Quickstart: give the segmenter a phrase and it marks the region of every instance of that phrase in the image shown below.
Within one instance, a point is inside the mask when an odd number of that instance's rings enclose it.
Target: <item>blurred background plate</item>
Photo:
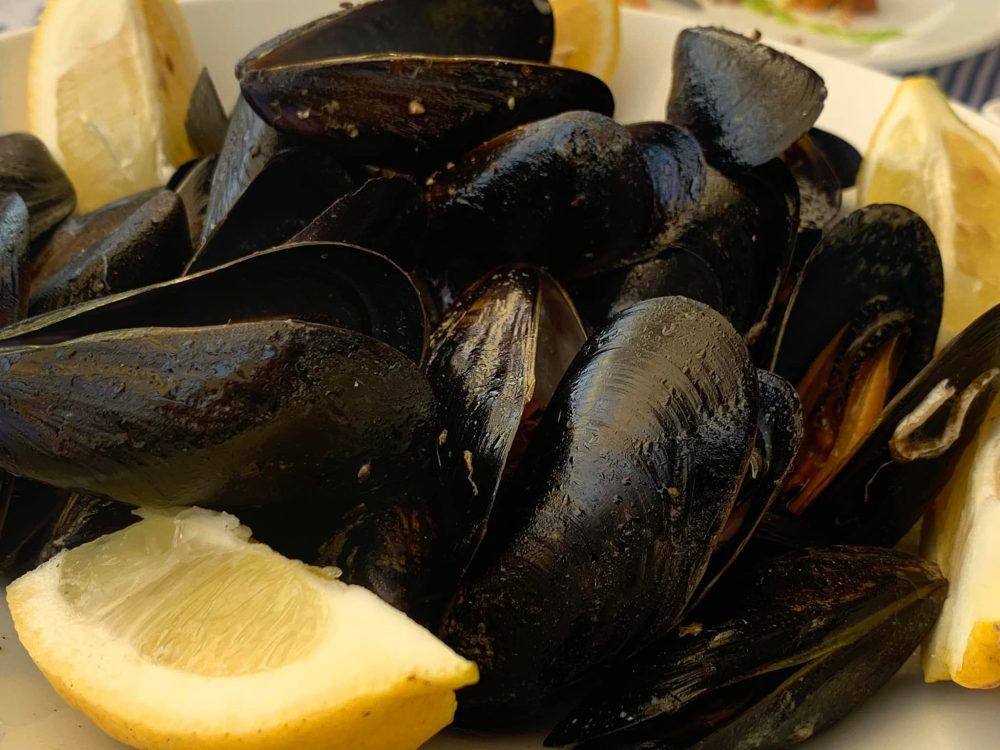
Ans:
[[[913,659],[877,696],[835,728],[801,746],[805,750],[882,750],[899,747],[908,750],[985,750],[1000,747],[1000,691],[972,692],[950,684],[924,685]],[[5,603],[0,604],[0,750],[120,750],[125,747],[107,738],[83,716],[66,706],[53,692],[17,642]],[[211,71],[228,105],[234,101],[238,91],[232,72],[235,61],[252,46],[289,27],[331,11],[337,4],[327,0],[192,0],[184,5],[202,61]],[[629,10],[623,16],[623,57],[613,85],[618,105],[618,117],[625,122],[663,118],[670,81],[670,64],[674,40],[686,22]],[[797,49],[792,52],[823,75],[830,93],[819,126],[845,137],[862,151],[897,85],[894,78],[810,51]],[[0,33],[0,133],[25,128],[24,95],[30,31]],[[426,750],[540,750],[544,731],[497,737],[448,733],[432,741]],[[959,110],[971,124],[1000,143],[1000,129],[967,110]],[[0,576],[0,589],[8,582]]]
[[[899,72],[925,69],[972,56],[1000,42],[1000,3],[995,0],[878,0],[878,12],[871,15],[857,15],[846,27],[832,14],[814,14],[794,13],[794,20],[780,13],[770,14],[761,9],[783,6],[782,0],[749,0],[745,2],[723,2],[719,0],[632,0],[653,10],[673,15],[686,23],[723,26],[746,33],[758,28],[767,39],[799,45],[812,50],[825,52],[866,65]],[[690,4],[700,4],[704,10],[695,11],[685,8]],[[895,35],[883,39],[878,36],[888,32]]]

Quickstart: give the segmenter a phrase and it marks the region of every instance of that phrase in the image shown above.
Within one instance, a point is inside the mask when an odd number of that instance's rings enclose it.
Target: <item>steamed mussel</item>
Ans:
[[[281,553],[341,571],[417,619],[479,665],[483,680],[460,696],[460,721],[471,726],[509,725],[547,712],[571,692],[601,686],[550,735],[550,744],[592,748],[787,747],[840,718],[892,675],[934,622],[948,586],[935,566],[892,549],[946,481],[1000,386],[1000,307],[986,314],[935,356],[943,293],[940,253],[926,223],[900,206],[869,206],[842,217],[840,194],[854,176],[835,139],[812,128],[826,98],[822,79],[792,58],[722,29],[688,29],[678,41],[667,122],[618,124],[609,89],[591,75],[552,66],[552,11],[543,0],[373,0],[290,31],[254,49],[236,68],[243,94],[229,119],[211,116],[198,139],[208,153],[176,174],[169,190],[135,196],[71,220],[72,190],[31,140],[0,143],[0,422],[0,565],[25,565],[132,522],[132,506],[195,504],[230,510]],[[7,179],[36,164],[31,191]],[[29,156],[3,164],[11,143]]]

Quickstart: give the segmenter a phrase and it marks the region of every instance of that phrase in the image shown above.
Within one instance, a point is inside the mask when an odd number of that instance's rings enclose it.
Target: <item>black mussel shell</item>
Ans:
[[[0,417],[8,427],[0,438],[0,468],[50,484],[140,505],[195,505],[225,507],[279,503],[302,497],[321,497],[333,505],[345,504],[345,491],[358,486],[361,472],[368,476],[367,487],[378,488],[387,478],[406,471],[412,455],[433,450],[435,413],[431,394],[415,363],[387,345],[351,330],[300,322],[272,320],[196,328],[135,328],[91,335],[58,344],[0,348]],[[426,449],[415,443],[429,435]]]
[[[843,717],[885,683],[912,653],[934,623],[946,597],[947,584],[936,565],[905,553],[881,548],[833,547],[795,552],[766,563],[726,584],[707,600],[697,620],[635,657],[551,733],[545,744],[558,746],[582,742],[582,748],[681,750],[695,747],[706,750],[777,750],[801,742]]]
[[[187,216],[191,239],[200,243],[210,198],[211,186],[219,156],[210,156],[190,163],[189,167],[183,174],[175,173],[175,178],[167,187],[177,193],[183,203]]]
[[[64,490],[20,477],[16,478],[4,472],[0,478],[0,572],[9,572],[15,575],[26,569],[34,566],[38,554],[51,537],[51,529],[65,502],[68,493]]]
[[[706,181],[704,156],[697,140],[683,128],[659,122],[646,122],[629,125],[628,129],[645,160],[655,193],[653,228],[654,242],[658,247],[666,247],[679,235],[684,226],[686,218],[694,211],[702,199]]]
[[[832,228],[807,262],[792,292],[770,369],[797,385],[828,343],[853,320],[863,307],[875,301],[907,318],[908,332],[904,353],[890,396],[911,380],[931,360],[940,324],[943,301],[943,270],[937,245],[927,224],[912,211],[896,205],[872,205],[855,211]]]
[[[203,68],[192,92],[185,119],[185,129],[190,143],[203,157],[220,153],[224,145],[228,128],[228,119],[213,81],[207,70]]]
[[[30,311],[33,315],[178,277],[191,258],[193,252],[186,212],[181,199],[171,191],[163,189],[156,192],[133,212],[110,234],[67,260],[65,264],[42,281],[31,284]]]
[[[426,347],[427,327],[419,295],[403,270],[378,254],[356,247],[334,243],[309,243],[280,247],[204,272],[54,311],[0,330],[0,347],[20,347],[69,342],[75,338],[130,328],[215,326],[230,322],[275,318],[288,318],[349,328],[386,343],[420,364]]]
[[[332,203],[349,191],[352,186],[350,178],[339,162],[328,155],[305,148],[291,148],[274,155],[253,179],[201,246],[186,269],[186,273],[201,271],[283,244],[309,224]]]
[[[416,249],[422,241],[426,228],[426,216],[422,192],[412,181],[401,177],[376,177],[367,181],[355,191],[340,198],[292,238],[290,242],[342,242],[356,245],[381,253],[406,269],[411,269],[415,261]]]
[[[131,215],[160,190],[155,188],[114,201],[83,215],[71,217],[57,227],[32,249],[31,285],[37,287],[70,262],[78,255],[108,237]]]
[[[800,201],[800,214],[799,231],[810,230],[820,233],[836,218],[840,211],[842,200],[842,186],[835,171],[826,158],[823,152],[808,132],[785,151],[780,157],[795,179],[799,189]]]
[[[559,276],[575,276],[641,258],[647,252],[653,208],[653,190],[643,157],[625,128],[599,113],[573,111],[517,128],[481,145],[428,180],[429,234],[422,262],[432,269],[446,269],[453,285],[463,288],[498,264],[523,262],[550,268]]]
[[[445,501],[442,511],[449,525],[446,531],[455,539],[457,567],[464,567],[482,540],[503,477],[510,472],[561,379],[587,337],[569,298],[553,278],[537,268],[519,266],[496,271],[469,289],[449,311],[433,335],[427,373],[441,407],[443,429],[437,450],[444,472]]]
[[[610,91],[601,80],[582,72],[542,64],[487,57],[445,57],[389,54],[339,58],[282,67],[247,70],[241,78],[242,93],[263,119],[279,130],[297,136],[319,138],[343,161],[405,168],[437,166],[514,127],[571,110],[589,110],[611,115],[614,105]]]
[[[862,161],[862,155],[855,147],[835,134],[813,127],[809,132],[809,136],[817,148],[823,153],[826,160],[833,169],[842,188],[846,189],[854,186]]]
[[[707,169],[704,195],[679,236],[665,253],[684,250],[706,260],[721,284],[722,306],[718,308],[751,345],[765,328],[774,308],[791,259],[795,243],[799,214],[798,190],[793,177],[780,161],[775,160],[752,170],[730,170],[723,172],[711,167]]]
[[[0,326],[9,325],[24,317],[27,311],[29,226],[29,216],[27,206],[17,193],[0,193]]]
[[[434,509],[432,474],[428,472],[423,475],[412,473],[409,486],[396,485],[386,489],[376,500],[364,499],[341,517],[313,554],[315,565],[333,565],[342,570],[340,580],[367,588],[392,605],[426,627],[436,627],[454,576],[448,568],[451,559],[439,536]]]
[[[821,494],[814,499],[804,514],[815,537],[843,542],[893,546],[903,538],[950,479],[959,458],[974,437],[1000,387],[1000,305],[985,313],[955,338],[889,403],[871,432]]]
[[[134,513],[134,506],[101,497],[76,493],[71,493],[59,512],[36,559],[32,561],[35,565],[43,563],[63,550],[73,549],[107,534],[123,529],[139,521],[140,517]]]
[[[717,166],[756,167],[777,157],[812,127],[822,110],[827,93],[822,79],[811,69],[789,56],[746,37],[720,28],[698,27],[683,30],[678,37],[674,51],[673,80],[667,111],[667,121],[687,128],[699,139],[709,161]]]
[[[452,56],[459,55],[492,56],[549,63],[554,32],[552,12],[546,0],[378,0],[344,9],[286,32],[262,44],[248,54],[237,66],[238,75],[248,68],[271,67],[311,62],[327,58],[383,53],[420,53]]]
[[[573,282],[570,287],[571,293],[587,323],[594,328],[601,328],[614,316],[637,302],[663,296],[683,296],[703,303],[717,310],[724,309],[723,294],[719,277],[706,260],[695,254],[681,249],[670,249],[658,257],[623,268],[618,268],[588,276]]]
[[[744,342],[720,314],[699,303],[677,297],[648,300],[629,308],[588,341],[560,385],[518,471],[500,501],[519,511],[511,524],[492,524],[442,629],[446,641],[480,666],[481,682],[463,695],[464,721],[495,722],[498,708],[539,711],[545,701],[604,662],[628,654],[672,629],[696,587],[735,500],[750,457],[757,421],[757,378]]]
[[[29,214],[29,235],[32,242],[72,214],[76,204],[75,192],[66,174],[56,162],[44,144],[35,136],[23,133],[15,133],[0,136],[0,192],[14,192],[19,194],[27,206]]]
[[[777,498],[790,473],[803,436],[802,407],[795,389],[785,380],[766,370],[758,370],[759,402],[758,425],[753,454],[736,502],[720,541],[701,580],[697,593],[689,605],[688,610],[694,609],[732,565],[754,535],[759,525]]]
[[[197,247],[203,245],[207,238],[228,213],[247,187],[277,153],[293,145],[289,138],[279,133],[262,120],[241,96],[237,101],[230,118],[226,136],[213,173],[209,199],[205,213],[201,235],[195,238]]]

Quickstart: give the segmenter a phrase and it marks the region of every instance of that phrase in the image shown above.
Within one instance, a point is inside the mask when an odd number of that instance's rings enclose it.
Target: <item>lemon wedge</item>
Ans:
[[[928,682],[950,680],[969,688],[991,688],[1000,686],[1000,399],[993,405],[972,446],[965,452],[950,485],[938,500],[925,521],[923,549],[925,556],[937,562],[950,582],[949,594],[937,624],[923,649],[922,655],[925,678]]]
[[[232,516],[191,508],[174,514],[147,512],[140,523],[59,555],[8,586],[7,597],[16,630],[27,651],[60,695],[116,739],[138,748],[302,750],[337,748],[356,750],[407,750],[419,746],[453,719],[456,689],[477,681],[477,669],[425,630],[363,588],[345,585],[329,572],[285,559],[265,546],[248,541],[250,532]]]
[[[898,203],[920,214],[931,226],[941,250],[945,276],[944,312],[939,346],[943,344],[1000,301],[1000,169],[1000,152],[992,141],[968,127],[951,108],[948,101],[932,79],[919,77],[902,81],[891,104],[882,117],[865,154],[858,179],[859,204]]]
[[[30,130],[43,140],[68,174],[77,191],[79,209],[85,212],[130,194],[164,183],[175,167],[194,157],[183,123],[199,70],[189,32],[176,0],[49,0],[36,29],[30,57],[28,89],[28,117]]]
[[[609,83],[616,69],[620,48],[620,25],[619,0],[550,0],[556,26],[552,60],[554,64],[587,72]]]

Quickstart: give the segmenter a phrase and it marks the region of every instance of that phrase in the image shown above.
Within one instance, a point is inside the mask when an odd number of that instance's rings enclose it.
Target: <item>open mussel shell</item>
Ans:
[[[757,528],[777,498],[791,470],[803,436],[803,423],[801,403],[795,390],[788,382],[766,370],[757,370],[760,403],[757,432],[748,470],[722,536],[703,575],[697,591],[688,606],[688,611],[694,609],[730,568],[756,532]]]
[[[263,318],[290,318],[351,329],[387,343],[417,363],[422,362],[428,335],[420,298],[405,272],[383,256],[357,247],[334,243],[310,243],[282,246],[208,271],[40,315],[0,331],[0,347],[18,347],[70,342],[77,337],[130,328],[159,327],[202,327]]]
[[[654,242],[658,247],[666,247],[679,235],[689,214],[695,210],[702,198],[706,181],[704,156],[697,140],[683,128],[659,122],[643,122],[627,126],[629,132],[644,158],[655,193],[653,226]]]
[[[433,269],[445,269],[454,285],[463,288],[498,264],[523,262],[551,268],[557,276],[576,276],[613,265],[622,265],[647,251],[653,208],[653,189],[644,159],[628,131],[608,117],[591,112],[573,111],[523,126],[484,143],[428,180],[429,235],[422,262]]]
[[[300,322],[272,320],[193,328],[134,328],[95,334],[57,344],[0,348],[2,419],[9,428],[0,439],[0,468],[56,486],[97,494],[138,505],[199,505],[217,507],[278,503],[294,498],[321,496],[336,505],[346,488],[354,488],[364,465],[374,488],[387,475],[406,470],[415,435],[423,434],[434,417],[429,389],[412,360],[383,343],[350,330]]]
[[[566,371],[587,337],[570,301],[553,277],[534,267],[518,266],[496,271],[468,290],[446,315],[432,338],[427,374],[441,406],[443,431],[439,440],[438,452],[443,469],[447,497],[443,510],[456,538],[456,558],[460,567],[470,559],[482,538],[503,478],[511,470]]]
[[[44,144],[35,136],[23,133],[15,133],[0,136],[0,192],[14,192],[19,194],[27,206],[29,214],[29,237],[32,242],[70,215],[76,206],[75,192],[66,174],[56,162]]]
[[[241,78],[242,93],[264,120],[279,130],[292,135],[324,139],[325,146],[345,161],[406,168],[437,166],[514,127],[571,110],[590,110],[610,115],[615,105],[607,85],[586,73],[543,64],[488,57],[443,57],[393,54],[337,58],[312,63],[248,70]]]
[[[406,269],[411,269],[415,261],[415,248],[420,244],[426,230],[426,216],[422,192],[412,181],[401,177],[377,177],[368,180],[358,189],[341,197],[292,238],[290,242],[342,242],[363,247],[384,255]]]
[[[892,546],[905,536],[949,480],[960,457],[974,437],[1000,387],[1000,307],[995,307],[975,321],[953,340],[909,383],[884,410],[876,425],[831,482],[810,504],[804,515],[816,538],[844,542]]]
[[[703,305],[680,297],[644,301],[625,311],[589,340],[558,387],[517,473],[498,502],[515,509],[504,524],[491,521],[479,553],[444,624],[443,637],[480,666],[482,681],[463,696],[463,722],[489,722],[500,707],[536,712],[562,688],[612,658],[630,653],[671,629],[693,593],[733,505],[750,457],[757,421],[757,377],[744,342],[720,314]]]
[[[794,552],[765,563],[722,586],[678,633],[647,649],[603,681],[600,690],[557,726],[545,743],[551,747],[579,743],[584,748],[682,750],[695,747],[706,750],[779,750],[802,741],[832,724],[870,696],[900,668],[932,626],[944,602],[948,586],[936,565],[900,551],[855,547],[827,547]]]
[[[29,226],[29,216],[27,206],[17,193],[0,193],[0,326],[10,324],[22,318],[27,312]]]
[[[245,189],[277,153],[293,145],[289,138],[279,133],[262,120],[243,98],[239,97],[232,112],[223,145],[214,170],[201,234],[194,238],[198,247],[204,244],[210,234],[229,212]]]
[[[154,193],[107,236],[66,260],[65,264],[42,280],[33,281],[30,300],[30,313],[36,314],[175,278],[183,271],[193,253],[186,211],[180,198],[170,190],[162,189]]]
[[[812,70],[792,57],[733,32],[713,27],[686,28],[679,35],[674,49],[673,80],[667,111],[667,121],[689,129],[701,143],[709,162],[722,167],[736,166],[751,167],[763,164],[777,157],[812,127],[822,110],[827,93],[822,79]]]
[[[237,66],[238,75],[248,68],[271,67],[311,62],[327,58],[382,53],[420,53],[452,56],[459,55],[492,56],[549,63],[554,33],[552,12],[546,0],[377,0],[342,10],[288,31],[262,44],[248,54]]]
[[[213,230],[188,264],[186,273],[201,271],[283,244],[352,188],[351,179],[341,165],[329,155],[306,148],[289,148],[275,155],[260,171]]]
[[[754,169],[721,171],[712,167],[707,168],[704,195],[686,222],[682,233],[659,257],[668,259],[671,252],[682,250],[702,258],[715,273],[720,285],[722,303],[719,309],[751,344],[759,337],[772,313],[793,252],[799,216],[799,197],[794,178],[780,161],[776,160]]]
[[[904,319],[908,330],[903,357],[899,365],[890,396],[911,380],[931,360],[940,323],[943,300],[943,270],[937,244],[927,224],[912,211],[896,205],[872,205],[855,211],[832,228],[808,260],[791,294],[770,369],[798,385],[826,346],[853,321],[862,308],[875,302],[887,311],[882,316]]]

